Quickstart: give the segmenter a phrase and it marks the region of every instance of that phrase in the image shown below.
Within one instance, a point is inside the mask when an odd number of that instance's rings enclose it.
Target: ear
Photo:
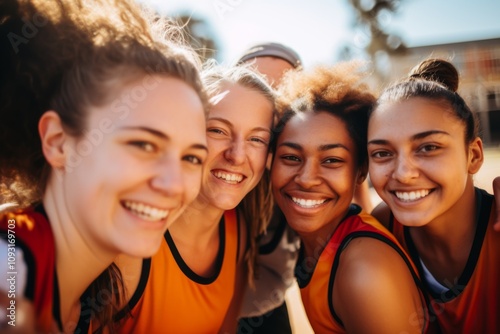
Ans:
[[[478,172],[482,165],[484,160],[484,157],[482,141],[478,136],[470,145],[469,143],[469,153],[468,157],[469,161],[468,172],[470,174],[474,174]]]
[[[45,158],[52,168],[63,168],[65,165],[65,156],[63,147],[66,137],[65,133],[63,129],[61,120],[59,116],[56,112],[51,110],[44,113],[40,119],[38,125],[38,129],[41,140],[43,153]]]
[[[358,169],[358,173],[356,183],[357,185],[361,185],[367,177],[368,171],[368,164],[366,163]]]

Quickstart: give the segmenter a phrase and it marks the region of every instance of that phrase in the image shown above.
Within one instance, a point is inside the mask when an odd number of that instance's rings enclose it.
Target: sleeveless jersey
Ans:
[[[220,329],[231,302],[235,285],[239,243],[239,227],[236,210],[232,210],[225,213],[219,225],[220,244],[216,262],[216,273],[211,277],[201,277],[194,273],[186,264],[181,257],[168,231],[159,252],[149,260],[145,260],[143,266],[143,276],[136,291],[129,304],[131,311],[128,317],[122,320],[118,319],[118,333],[217,333]],[[119,318],[125,316],[121,314]]]
[[[413,276],[417,286],[420,284],[416,273],[416,269],[398,243],[394,236],[381,225],[375,218],[368,214],[364,213],[359,213],[359,207],[351,206],[350,213],[339,225],[323,250],[312,273],[308,274],[306,269],[300,267],[301,261],[300,257],[296,269],[296,273],[305,310],[311,325],[316,334],[327,333],[346,333],[341,321],[333,309],[332,294],[336,271],[339,263],[339,258],[343,250],[348,243],[355,238],[362,237],[368,237],[377,239],[382,241],[389,245],[399,253],[407,264]],[[353,212],[353,207],[357,209]]]
[[[9,253],[15,252],[15,248],[22,249],[28,269],[28,275],[26,287],[26,291],[18,291],[12,290],[15,295],[22,296],[33,302],[34,307],[37,333],[49,333],[53,327],[54,319],[59,320],[58,297],[54,292],[57,291],[55,268],[55,244],[51,228],[44,213],[29,208],[25,210],[5,213],[0,215],[0,236],[7,241]],[[15,287],[16,266],[15,262],[8,262],[8,268],[7,277],[13,278]],[[56,318],[53,317],[53,308]],[[15,301],[14,295],[11,299]]]
[[[493,230],[493,219],[495,210],[493,196],[481,189],[476,188],[476,206],[477,210],[475,235],[471,251],[464,270],[454,286],[442,294],[433,293],[424,279],[424,286],[431,300],[431,310],[430,321],[437,320],[443,333],[500,333],[500,232]],[[409,234],[409,228],[392,219],[390,226],[396,236],[409,253],[423,278],[423,269],[420,262],[418,253]]]

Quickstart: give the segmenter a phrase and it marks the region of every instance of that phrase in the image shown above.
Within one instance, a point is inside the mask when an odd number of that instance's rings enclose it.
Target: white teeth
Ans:
[[[326,202],[326,199],[318,200],[304,199],[293,197],[292,196],[292,201],[298,205],[305,208],[313,208],[318,206]]]
[[[217,171],[213,173],[217,178],[225,181],[228,183],[232,184],[236,184],[242,181],[243,179],[243,175],[239,174],[234,174],[226,173],[219,171]]]
[[[430,192],[429,190],[418,190],[420,191],[402,192],[396,191],[395,193],[398,199],[402,200],[403,201],[414,201],[422,198],[427,196]]]
[[[166,219],[169,213],[169,210],[164,210],[150,206],[141,203],[129,201],[124,201],[123,203],[125,207],[140,218],[144,220],[151,221],[158,221]]]

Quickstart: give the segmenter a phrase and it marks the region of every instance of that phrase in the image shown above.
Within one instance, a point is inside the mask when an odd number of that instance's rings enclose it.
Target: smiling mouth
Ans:
[[[213,171],[212,174],[218,179],[230,184],[236,184],[240,183],[243,179],[245,177],[241,174],[238,174],[230,173],[219,171]]]
[[[169,214],[169,210],[160,209],[155,207],[150,206],[143,203],[130,201],[123,201],[122,204],[124,208],[141,219],[153,222],[165,220]]]
[[[400,200],[404,202],[410,202],[419,200],[429,195],[432,191],[428,189],[423,190],[413,191],[409,192],[395,191],[391,192]]]
[[[294,203],[303,208],[314,208],[319,206],[327,201],[327,199],[315,200],[309,199],[305,199],[294,197],[290,197]]]

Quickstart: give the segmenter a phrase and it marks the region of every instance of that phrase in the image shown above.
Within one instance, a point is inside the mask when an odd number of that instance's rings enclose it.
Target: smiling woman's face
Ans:
[[[255,187],[260,180],[264,171],[268,153],[273,117],[273,105],[264,95],[254,90],[238,84],[226,84],[220,89],[221,93],[213,100],[217,101],[210,111],[207,122],[207,140],[209,151],[205,167],[202,189],[200,195],[203,202],[224,210],[232,209]]]
[[[313,233],[326,233],[342,219],[348,210],[359,175],[356,160],[356,147],[347,130],[344,122],[337,117],[325,112],[314,113],[310,112],[293,116],[286,124],[278,139],[271,172],[274,198],[286,217],[288,224],[301,235]]]

